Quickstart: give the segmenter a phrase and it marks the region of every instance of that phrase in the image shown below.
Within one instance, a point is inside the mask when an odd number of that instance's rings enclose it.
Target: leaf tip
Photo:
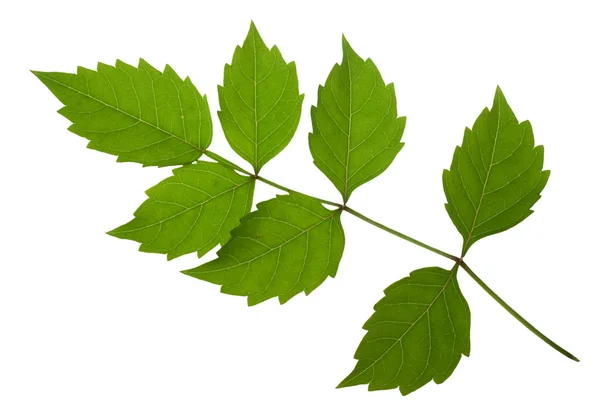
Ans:
[[[345,61],[353,59],[359,59],[360,61],[364,61],[363,60],[356,52],[352,47],[348,41],[344,34],[342,34],[342,43],[343,57],[343,61]]]
[[[336,389],[339,389],[348,387],[348,385],[346,383],[346,379],[342,380],[336,387]]]
[[[116,228],[106,232],[106,234],[113,237],[120,238],[119,233],[120,235],[120,230],[121,226],[120,226]]]
[[[251,20],[251,21],[247,37],[246,41],[247,40],[252,36],[252,38],[260,43],[264,43],[258,30],[253,20]]]
[[[352,51],[352,48],[349,43],[345,35],[346,34],[342,34],[342,47],[344,52],[348,51]]]
[[[195,270],[193,267],[192,269],[188,269],[182,270],[179,272],[187,276],[196,277],[193,273],[194,269]]]
[[[33,70],[30,70],[31,73],[38,79],[42,82],[45,83],[43,77],[44,79],[44,76],[45,72]]]
[[[501,102],[506,104],[507,102],[506,98],[504,94],[499,85],[497,85],[495,91],[494,99],[494,103],[498,103]]]

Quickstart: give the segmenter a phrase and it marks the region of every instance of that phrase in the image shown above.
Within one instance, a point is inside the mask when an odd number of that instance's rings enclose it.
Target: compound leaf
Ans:
[[[330,179],[346,201],[357,187],[380,175],[391,163],[402,147],[401,139],[406,121],[405,117],[397,118],[396,98],[393,84],[386,85],[373,61],[369,59],[365,61],[356,54],[344,37],[343,40],[343,59],[341,64],[335,64],[324,86],[320,86],[318,92],[318,105],[311,110],[313,131],[309,136],[310,149],[316,166]]]
[[[184,271],[185,274],[222,286],[223,293],[248,297],[248,304],[253,305],[277,296],[282,304],[303,290],[307,295],[322,283],[328,276],[335,276],[344,248],[344,235],[340,220],[340,210],[332,211],[325,208],[315,199],[301,194],[293,193],[259,203],[256,210],[241,220],[241,225],[232,231],[232,238],[218,253],[218,258],[196,268]]]
[[[169,259],[196,251],[201,257],[218,244],[223,244],[229,239],[231,230],[239,225],[240,218],[249,213],[251,208],[255,182],[253,178],[239,175],[231,169],[217,163],[200,162],[173,169],[173,175],[146,191],[149,198],[136,210],[134,219],[108,233],[116,237],[141,242],[140,251],[167,254]]]
[[[368,331],[358,347],[355,356],[358,362],[354,370],[337,387],[345,387],[368,383],[368,390],[381,390],[399,388],[403,395],[409,394],[428,383],[432,379],[439,384],[445,381],[452,373],[458,364],[462,355],[468,356],[470,351],[470,310],[458,286],[456,275],[458,265],[451,270],[447,270],[436,267],[425,268],[413,271],[409,276],[394,283],[385,290],[385,296],[374,306],[375,312],[363,327]]]
[[[542,146],[535,146],[531,124],[527,121],[519,123],[507,102],[498,86],[491,111],[485,108],[475,122],[472,130],[466,128],[462,145],[456,148],[450,169],[443,172],[443,185],[447,200],[446,209],[450,217],[464,239],[462,255],[464,256],[471,245],[481,238],[507,230],[524,220],[533,212],[531,208],[539,199],[549,177],[550,171],[543,171],[544,150]]]
[[[256,172],[266,163],[284,149],[293,137],[299,122],[304,95],[299,94],[295,62],[286,63],[276,45],[270,51],[260,36],[253,22],[242,47],[237,47],[234,53],[231,65],[225,65],[223,86],[219,86],[218,91],[221,110],[218,113],[225,135],[231,147],[243,158],[251,164]]]
[[[115,67],[99,63],[96,71],[80,67],[76,74],[52,72],[33,72],[65,106],[58,112],[73,123],[68,129],[90,141],[87,147],[118,156],[118,162],[137,162],[147,166],[166,166],[186,164],[195,161],[209,145],[212,138],[212,124],[206,96],[201,96],[189,78],[182,80],[168,64],[162,73],[141,59],[137,69],[118,60]]]

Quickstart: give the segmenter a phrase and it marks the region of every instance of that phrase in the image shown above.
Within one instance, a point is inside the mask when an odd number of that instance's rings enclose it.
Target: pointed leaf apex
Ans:
[[[258,30],[254,22],[255,21],[251,21],[247,37],[254,36],[255,36],[259,39],[262,39]]]
[[[245,40],[243,45],[246,47],[249,45],[254,45],[253,47],[266,46],[256,26],[252,20]]]
[[[45,72],[40,71],[32,70],[29,71],[37,78],[41,81],[42,81],[42,78],[41,78],[44,73]]]
[[[356,52],[352,47],[346,38],[344,34],[342,37],[343,60],[345,60],[353,59],[357,58],[363,61],[363,60]]]
[[[495,92],[494,101],[501,101],[506,102],[506,98],[499,85],[497,85]]]
[[[344,53],[349,52],[354,52],[352,48],[344,34],[342,34],[342,46]]]

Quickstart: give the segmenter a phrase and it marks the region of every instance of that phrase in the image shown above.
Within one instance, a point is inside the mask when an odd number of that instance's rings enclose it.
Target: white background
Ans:
[[[1,146],[0,261],[0,415],[362,415],[369,414],[438,415],[598,415],[599,340],[598,178],[600,107],[598,2],[462,2],[344,1],[134,2],[106,1],[8,1],[0,9],[1,68],[0,87]],[[278,44],[286,60],[297,62],[301,91],[306,94],[302,120],[292,144],[263,169],[264,176],[316,196],[339,200],[334,188],[312,163],[307,144],[310,105],[315,104],[317,87],[341,58],[342,31],[358,53],[375,61],[387,82],[395,82],[399,114],[408,116],[404,148],[386,173],[355,191],[349,205],[369,216],[442,249],[458,254],[462,241],[445,212],[441,177],[467,125],[471,125],[484,106],[490,106],[498,83],[518,117],[532,122],[537,143],[546,146],[546,167],[553,172],[533,215],[514,229],[476,243],[466,260],[492,288],[540,329],[581,359],[581,364],[566,359],[526,330],[464,274],[458,276],[472,313],[472,353],[443,385],[430,384],[405,398],[396,390],[369,393],[365,386],[336,390],[335,386],[354,366],[353,353],[364,333],[361,328],[385,287],[419,267],[450,266],[448,261],[347,215],[343,219],[347,243],[338,274],[308,297],[300,295],[281,308],[274,299],[249,309],[244,299],[220,294],[218,287],[177,273],[200,262],[192,255],[168,263],[162,255],[138,253],[136,243],[109,237],[105,232],[129,220],[145,196],[143,191],[169,175],[169,170],[114,163],[114,157],[85,149],[86,140],[67,132],[69,122],[57,114],[60,104],[28,70],[74,72],[79,64],[93,69],[97,61],[112,63],[118,58],[135,64],[140,56],[161,69],[167,62],[209,96],[215,128],[212,150],[243,163],[227,146],[215,116],[218,105],[216,89],[235,46],[243,41],[252,18],[268,45]],[[275,192],[262,184],[257,187],[256,201],[274,196]]]

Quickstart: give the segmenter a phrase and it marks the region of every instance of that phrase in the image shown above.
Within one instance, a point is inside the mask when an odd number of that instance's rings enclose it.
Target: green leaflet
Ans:
[[[307,295],[322,283],[328,276],[335,276],[344,248],[344,235],[340,220],[340,210],[330,211],[313,198],[301,194],[293,193],[288,195],[280,195],[273,199],[259,203],[256,210],[241,220],[241,225],[232,231],[232,238],[218,253],[218,258],[196,268],[184,271],[185,274],[222,286],[223,293],[248,297],[248,304],[253,305],[277,296],[282,304],[303,290]]]
[[[134,219],[108,233],[116,237],[133,240],[141,243],[140,251],[156,253],[166,253],[169,259],[197,251],[200,258],[219,243],[224,244],[229,238],[231,230],[239,225],[240,218],[249,213],[251,208],[255,182],[253,178],[239,175],[231,169],[216,163],[198,162],[173,170],[173,175],[146,191],[149,198],[136,210]]]
[[[59,112],[73,123],[68,129],[90,141],[87,147],[118,156],[118,162],[137,162],[147,166],[164,166],[185,164],[196,160],[209,145],[212,137],[212,124],[206,96],[201,96],[188,77],[183,81],[168,64],[162,73],[141,59],[138,69],[118,60],[115,67],[99,63],[97,71],[79,67],[76,74],[32,71],[65,106]]]
[[[220,109],[218,114],[226,137],[230,145],[238,154],[252,165],[257,174],[261,167],[285,148],[293,136],[300,120],[301,108],[304,96],[299,94],[295,62],[287,64],[276,46],[269,50],[260,36],[253,22],[242,46],[235,49],[231,65],[225,65],[223,86],[218,87]]]
[[[344,37],[343,40],[343,59],[341,65],[335,64],[324,86],[319,86],[318,103],[311,111],[313,131],[309,136],[310,149],[316,165],[333,183],[346,201],[357,187],[380,175],[391,163],[402,147],[401,139],[406,121],[405,117],[397,118],[396,99],[393,83],[386,86],[375,64],[368,58],[365,62],[356,54]]]
[[[368,390],[381,390],[399,388],[403,395],[409,394],[426,384],[432,379],[439,384],[445,381],[452,373],[463,355],[468,356],[470,351],[470,310],[458,286],[456,275],[458,265],[451,270],[447,270],[436,267],[425,268],[413,271],[410,276],[398,281],[385,289],[385,296],[375,306],[375,312],[363,327],[368,331],[357,349],[355,356],[358,362],[354,370],[337,387],[345,387],[368,383]]]
[[[475,123],[472,130],[466,128],[462,146],[456,148],[450,169],[443,172],[443,183],[447,201],[446,208],[450,217],[464,239],[462,254],[464,256],[472,244],[481,238],[504,231],[521,222],[533,212],[531,208],[540,199],[540,194],[547,182],[550,172],[543,170],[544,151],[542,146],[534,147],[534,140],[531,125],[528,121],[518,122],[499,87],[498,86],[491,111],[485,108]]]

